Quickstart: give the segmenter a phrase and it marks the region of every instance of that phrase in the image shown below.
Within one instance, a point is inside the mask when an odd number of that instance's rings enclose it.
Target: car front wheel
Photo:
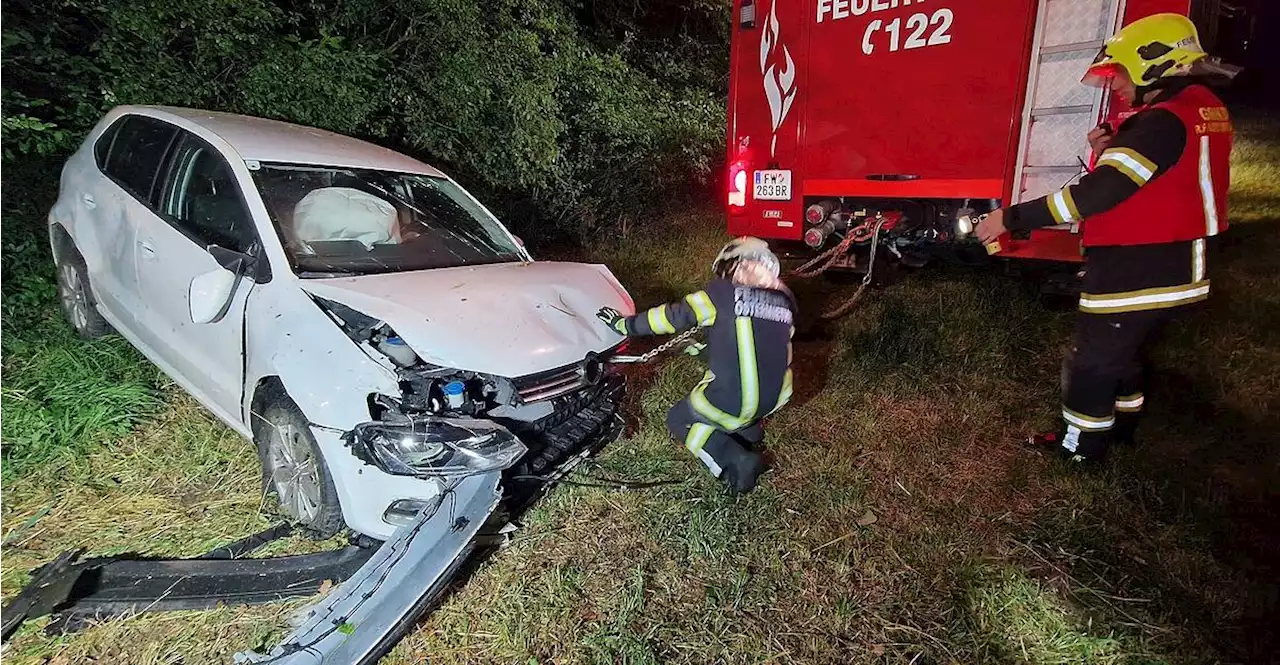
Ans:
[[[276,494],[282,512],[291,520],[304,526],[313,536],[322,539],[336,535],[343,527],[344,523],[334,484],[322,454],[306,419],[295,405],[287,398],[270,405],[261,416],[256,438],[267,491]]]
[[[103,336],[111,332],[110,326],[97,310],[96,301],[90,288],[84,260],[74,246],[68,246],[61,253],[61,257],[57,263],[57,281],[60,304],[65,318],[82,338],[93,339]]]

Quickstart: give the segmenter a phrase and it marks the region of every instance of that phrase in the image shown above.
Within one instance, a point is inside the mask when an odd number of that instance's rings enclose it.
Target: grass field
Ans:
[[[997,270],[932,268],[871,294],[852,315],[831,325],[804,325],[796,346],[797,398],[768,427],[778,465],[755,494],[733,501],[663,432],[663,413],[701,373],[697,361],[680,356],[631,377],[633,432],[597,460],[611,476],[688,479],[677,485],[632,493],[562,486],[536,508],[510,548],[492,560],[394,651],[387,663],[485,663],[898,663],[1275,663],[1280,649],[1280,234],[1280,148],[1275,117],[1245,125],[1233,180],[1233,227],[1220,250],[1210,304],[1173,328],[1157,354],[1140,447],[1118,451],[1106,469],[1081,473],[1016,445],[1023,433],[1054,425],[1058,366],[1073,322],[1070,305],[1041,299],[1031,287]],[[270,524],[252,451],[116,340],[80,344],[46,311],[15,339],[6,321],[4,356],[3,595],[16,593],[29,569],[68,548],[86,545],[92,553],[194,554]],[[283,634],[293,605],[142,616],[110,621],[69,637],[50,637],[29,625],[3,652],[12,663],[210,663]],[[697,287],[722,236],[714,215],[671,220],[666,231],[598,247],[585,258],[608,262],[643,305]],[[849,289],[820,281],[792,284],[810,315]],[[292,539],[271,551],[294,551],[318,545]]]

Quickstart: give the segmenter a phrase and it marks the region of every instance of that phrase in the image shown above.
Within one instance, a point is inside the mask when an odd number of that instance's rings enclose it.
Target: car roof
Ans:
[[[117,109],[120,114],[129,113],[152,116],[180,125],[194,125],[218,136],[227,143],[245,160],[385,170],[439,176],[445,175],[431,166],[395,151],[358,139],[328,131],[264,118],[213,111],[163,106],[124,106]]]

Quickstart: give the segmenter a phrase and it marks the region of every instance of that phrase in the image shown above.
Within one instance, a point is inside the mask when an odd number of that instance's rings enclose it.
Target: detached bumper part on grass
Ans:
[[[466,560],[474,546],[474,537],[501,500],[497,473],[467,478],[446,495],[438,511],[421,513],[415,522],[396,531],[356,573],[309,610],[305,622],[267,654],[243,651],[233,657],[236,664],[309,665],[372,665],[390,649],[442,595],[457,568]]]
[[[4,608],[3,636],[5,640],[27,620],[53,613],[55,620],[46,630],[63,633],[79,629],[89,621],[138,612],[207,609],[229,604],[257,604],[313,595],[328,582],[339,583],[357,571],[374,552],[370,549],[352,546],[338,550],[302,555],[266,558],[237,558],[289,531],[279,526],[191,559],[167,559],[112,557],[78,558],[79,551],[66,552],[33,573],[32,581]]]

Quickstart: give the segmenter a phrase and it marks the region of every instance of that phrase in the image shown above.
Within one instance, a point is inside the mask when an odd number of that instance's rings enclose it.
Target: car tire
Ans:
[[[68,240],[62,248],[56,263],[59,301],[64,317],[80,336],[85,339],[96,339],[112,332],[111,326],[97,310],[97,303],[89,282],[87,269],[83,257]]]
[[[264,491],[276,495],[281,512],[292,521],[300,525],[314,538],[323,540],[334,536],[344,528],[344,522],[335,486],[323,455],[311,430],[309,422],[294,403],[285,396],[272,402],[256,419],[255,440],[263,472]]]

